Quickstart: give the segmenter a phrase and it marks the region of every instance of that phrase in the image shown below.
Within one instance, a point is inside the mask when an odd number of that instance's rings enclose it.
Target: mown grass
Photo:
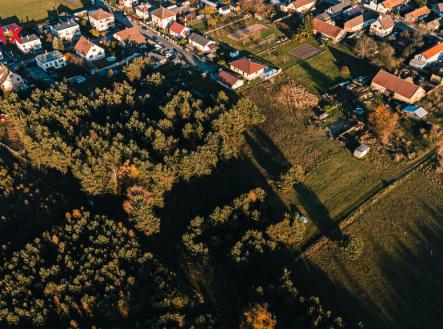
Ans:
[[[49,0],[11,0],[13,1],[2,0],[1,2],[0,15],[0,23],[4,20],[8,21],[16,17],[23,23],[35,21],[36,22],[47,19],[51,12],[55,12],[55,8],[59,5],[60,10],[67,9],[75,10],[83,7],[86,0],[62,0],[60,4],[59,1]]]
[[[329,242],[305,257],[298,267],[297,274],[300,286],[313,294],[318,295],[325,305],[332,308],[345,315],[352,321],[363,321],[367,328],[423,328],[434,329],[441,328],[443,317],[441,310],[443,283],[441,279],[443,267],[443,196],[442,181],[437,181],[433,172],[425,172],[421,168],[411,174],[404,182],[400,182],[391,190],[357,216],[351,225],[345,228],[342,233],[353,239],[358,239],[364,243],[363,253],[355,260],[339,249],[336,242]]]
[[[297,65],[293,66],[286,71],[288,75],[298,81],[314,93],[319,94],[325,92],[328,88],[349,78],[369,74],[374,74],[377,70],[368,63],[353,56],[343,47],[330,47],[329,49]],[[347,66],[350,74],[343,73],[342,67]]]

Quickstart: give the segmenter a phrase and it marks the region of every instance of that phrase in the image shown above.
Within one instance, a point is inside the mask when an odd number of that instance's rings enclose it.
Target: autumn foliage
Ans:
[[[394,133],[396,124],[399,118],[398,114],[391,112],[387,107],[383,106],[379,106],[369,115],[369,123],[372,128],[382,144],[388,144],[391,140]]]
[[[244,312],[244,322],[242,328],[259,329],[273,329],[276,325],[276,321],[273,316],[266,308],[259,304],[256,304]]]

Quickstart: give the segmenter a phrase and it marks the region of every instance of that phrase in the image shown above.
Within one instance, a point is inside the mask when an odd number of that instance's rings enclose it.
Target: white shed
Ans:
[[[370,147],[364,144],[360,144],[354,151],[354,156],[358,158],[363,158],[367,153],[368,155]]]

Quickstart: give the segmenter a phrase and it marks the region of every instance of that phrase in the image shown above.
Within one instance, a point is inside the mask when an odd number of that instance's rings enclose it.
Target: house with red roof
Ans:
[[[232,71],[237,73],[244,77],[247,80],[252,80],[258,77],[262,74],[263,74],[267,67],[267,66],[258,63],[246,58],[242,58],[242,59],[235,60],[229,63],[230,68]]]
[[[380,15],[376,21],[371,24],[369,32],[370,34],[378,36],[378,37],[383,38],[392,33],[395,25],[395,23],[391,15]]]
[[[421,53],[417,55],[410,61],[409,65],[412,67],[419,69],[423,69],[430,64],[438,62],[439,60],[443,58],[443,42],[440,42],[440,43]]]
[[[236,75],[227,71],[220,71],[218,75],[218,77],[217,82],[223,86],[230,89],[234,90],[242,86],[243,86],[244,82],[243,79],[238,78]]]
[[[344,39],[346,35],[346,31],[330,23],[329,23],[317,18],[313,18],[313,27],[314,33],[321,35],[322,38],[328,39],[332,40],[333,43],[338,43]]]
[[[185,37],[186,37],[189,32],[189,29],[183,25],[175,21],[169,26],[169,34],[179,39]]]
[[[176,13],[168,9],[163,7],[160,7],[151,12],[151,19],[153,24],[158,27],[165,29],[174,21],[176,20]]]
[[[107,30],[115,27],[115,22],[114,15],[106,11],[101,8],[97,10],[91,11],[88,16],[89,16],[89,20],[92,27],[98,31],[101,32],[107,31]]]
[[[423,19],[431,13],[431,10],[426,6],[424,6],[405,14],[405,21],[410,22],[416,22]]]
[[[134,27],[127,28],[118,32],[116,32],[113,36],[120,44],[124,46],[131,45],[141,45],[146,44],[146,39],[145,37],[142,33],[139,26],[132,26]]]
[[[83,58],[89,62],[95,61],[101,59],[105,57],[105,50],[92,42],[83,36],[81,36],[79,40],[77,42],[74,48],[75,51],[77,55]]]
[[[374,77],[371,83],[372,88],[379,91],[383,93],[387,92],[391,93],[393,98],[407,103],[413,103],[421,99],[426,93],[424,89],[416,85],[409,81],[405,80],[390,73],[381,69]]]

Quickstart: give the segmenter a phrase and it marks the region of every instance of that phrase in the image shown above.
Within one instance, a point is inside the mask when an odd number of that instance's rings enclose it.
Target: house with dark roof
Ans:
[[[438,62],[439,60],[443,58],[443,42],[440,42],[440,43],[417,55],[408,63],[411,67],[419,69],[423,69],[430,65],[430,64]]]
[[[392,33],[395,26],[395,23],[391,15],[380,15],[376,21],[371,24],[369,31],[370,34],[375,35],[381,38],[383,38],[387,36]]]
[[[242,86],[243,86],[244,82],[243,79],[239,78],[235,75],[229,72],[225,71],[220,71],[218,74],[217,81],[218,83],[227,88],[234,90]]]
[[[141,31],[139,26],[132,26],[134,27],[127,28],[113,34],[114,39],[116,39],[120,44],[124,46],[131,45],[141,45],[146,44],[146,39],[142,32]]]
[[[66,60],[64,56],[60,51],[56,50],[50,52],[46,52],[43,54],[37,55],[35,58],[37,66],[38,66],[46,72],[50,71],[51,70],[56,70],[66,66]]]
[[[244,77],[247,80],[252,80],[258,77],[265,72],[267,66],[261,64],[246,58],[242,58],[233,61],[229,63],[230,68],[232,71],[237,73]]]
[[[374,77],[371,83],[372,88],[379,91],[383,93],[387,92],[391,93],[393,98],[407,103],[413,103],[421,99],[425,94],[425,90],[409,81],[403,79],[381,69]]]
[[[215,42],[202,36],[196,33],[191,33],[188,39],[190,45],[197,49],[198,50],[204,53],[208,53],[212,52],[216,50],[216,46]]]
[[[92,27],[96,30],[100,32],[102,32],[106,31],[115,27],[115,21],[114,16],[113,14],[106,11],[101,8],[98,9],[90,12],[89,11],[88,17],[89,15],[89,20]]]
[[[89,62],[92,62],[101,59],[105,57],[105,50],[92,42],[83,36],[77,41],[77,42],[74,48],[75,51],[77,55],[83,58]]]
[[[168,9],[163,7],[160,7],[151,12],[151,19],[153,24],[158,27],[165,29],[174,21],[176,20],[176,13]]]
[[[27,54],[42,48],[42,44],[40,38],[34,34],[30,34],[22,37],[22,42],[17,42],[19,41],[15,40],[15,43],[17,47],[22,53]]]
[[[360,31],[366,28],[376,21],[378,14],[374,12],[370,11],[367,11],[362,14],[355,17],[345,22],[344,26],[344,30],[349,33],[356,32]]]
[[[338,43],[344,39],[346,35],[346,31],[330,23],[320,20],[322,19],[314,18],[313,21],[313,27],[314,33],[318,34],[323,38],[332,40],[333,43]]]
[[[80,36],[81,34],[80,28],[78,24],[73,20],[68,20],[68,21],[60,23],[55,24],[50,26],[51,31],[54,36],[56,36],[62,40],[69,41],[69,42],[73,40],[75,38]]]
[[[306,13],[311,11],[315,9],[316,1],[317,0],[296,0],[286,4],[284,4],[280,5],[280,10],[283,12],[289,12]]]

